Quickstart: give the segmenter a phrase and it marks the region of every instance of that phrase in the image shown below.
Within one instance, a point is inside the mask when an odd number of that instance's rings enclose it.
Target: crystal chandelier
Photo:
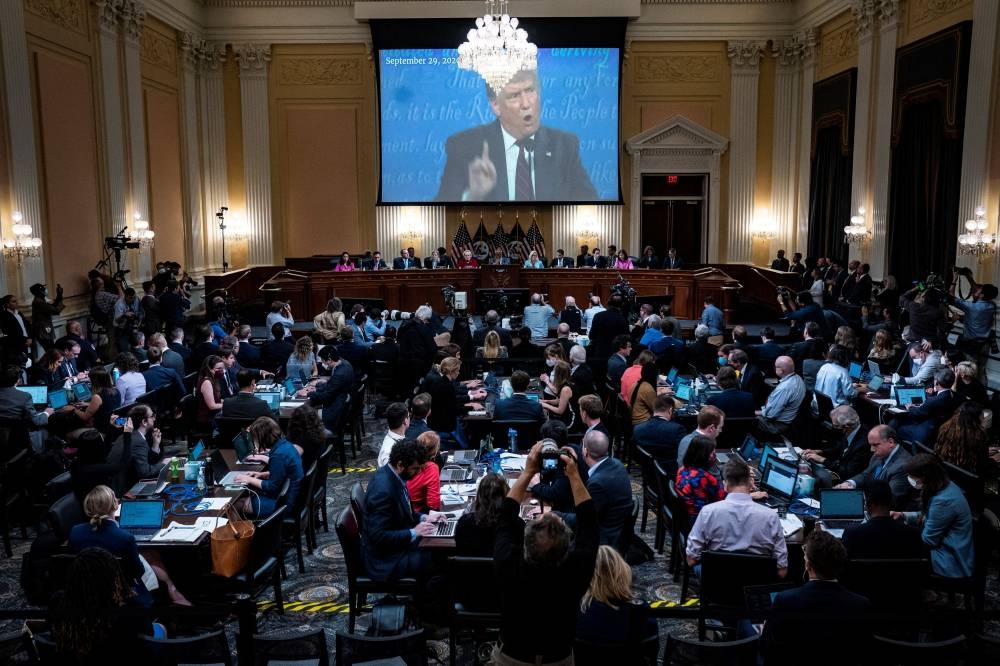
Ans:
[[[750,229],[752,237],[767,240],[774,240],[777,236],[776,222],[767,209],[763,209],[756,214]]]
[[[871,234],[866,227],[866,222],[864,217],[865,209],[860,207],[857,215],[851,217],[849,225],[844,227],[844,243],[851,245],[860,245],[869,239]]]
[[[139,243],[139,251],[141,252],[152,247],[154,242],[155,232],[149,228],[149,222],[141,219],[140,213],[136,212],[134,215],[134,223],[135,233],[132,239]]]
[[[476,19],[476,27],[468,32],[467,41],[458,47],[458,67],[478,73],[497,95],[516,73],[522,70],[534,70],[537,66],[537,47],[529,42],[526,31],[518,28],[518,19],[507,14],[508,0],[485,0],[488,12],[482,17]]]
[[[960,252],[964,255],[972,255],[980,258],[995,252],[996,234],[986,232],[989,223],[985,220],[985,209],[980,205],[974,211],[975,219],[966,221],[965,226],[967,233],[960,234],[958,240]]]
[[[22,266],[24,258],[40,256],[41,238],[31,236],[32,232],[31,226],[22,222],[24,216],[19,212],[15,210],[12,214],[13,223],[12,228],[14,239],[3,239],[3,255],[9,259],[15,259],[18,267]]]

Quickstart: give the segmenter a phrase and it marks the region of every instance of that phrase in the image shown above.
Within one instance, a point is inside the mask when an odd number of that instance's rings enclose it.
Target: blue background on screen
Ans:
[[[445,162],[445,141],[454,133],[494,121],[495,117],[486,96],[483,80],[475,73],[458,69],[456,49],[408,49],[379,51],[381,124],[382,202],[431,202],[436,196]],[[619,89],[619,50],[615,48],[584,48],[580,49],[539,49],[538,68],[541,84],[542,125],[574,133],[579,138],[581,158],[601,201],[618,201]],[[423,59],[423,64],[388,64],[388,58]]]

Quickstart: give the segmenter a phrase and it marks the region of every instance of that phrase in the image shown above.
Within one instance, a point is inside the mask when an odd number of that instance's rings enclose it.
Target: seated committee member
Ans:
[[[393,270],[403,270],[417,268],[421,268],[420,260],[410,255],[409,249],[401,249],[400,256],[393,260]]]
[[[348,252],[344,251],[336,262],[334,270],[336,272],[349,272],[355,270],[355,265]]]
[[[544,410],[540,403],[529,399],[526,395],[530,380],[529,375],[523,371],[519,370],[511,375],[510,382],[513,393],[510,397],[496,401],[493,414],[493,419],[502,421],[509,420],[523,420],[528,421],[533,420],[540,423],[545,420]]]
[[[565,256],[564,250],[558,248],[555,258],[551,260],[550,265],[551,268],[571,268],[575,267],[575,263],[573,259]]]
[[[684,261],[679,257],[676,248],[668,248],[668,255],[664,260],[662,268],[667,269],[672,269],[676,270],[683,269],[685,265]]]
[[[463,251],[462,258],[458,260],[457,268],[462,269],[473,269],[479,267],[479,263],[477,259],[473,257],[472,251],[468,249]]]
[[[377,469],[368,485],[365,497],[365,528],[362,532],[362,549],[367,572],[374,580],[391,581],[424,573],[431,567],[430,550],[419,548],[419,537],[433,534],[437,528],[428,516],[412,511],[406,484],[420,473],[423,446],[413,441],[405,439],[393,446],[388,463]]]
[[[573,134],[542,125],[540,82],[536,70],[521,70],[497,93],[487,84],[486,92],[489,103],[497,118],[494,122],[457,133],[448,138],[445,147],[447,158],[436,201],[560,201],[564,200],[591,201],[599,197],[580,159],[578,138]]]
[[[544,261],[542,261],[536,251],[532,250],[529,254],[528,258],[524,261],[523,268],[532,269],[540,269],[545,267]]]
[[[699,565],[702,553],[709,550],[732,552],[741,552],[772,557],[776,562],[778,576],[783,578],[787,572],[788,562],[787,547],[780,520],[776,512],[764,505],[755,503],[751,497],[752,481],[749,468],[743,461],[732,457],[723,468],[724,487],[727,494],[724,500],[706,505],[701,509],[689,535],[686,556],[691,567]]]
[[[431,252],[431,256],[424,258],[424,269],[453,268],[453,264],[451,259],[447,254],[445,248],[441,247]]]
[[[510,265],[512,260],[505,254],[505,249],[502,245],[498,245],[493,248],[493,253],[490,257],[488,263],[492,265]]]

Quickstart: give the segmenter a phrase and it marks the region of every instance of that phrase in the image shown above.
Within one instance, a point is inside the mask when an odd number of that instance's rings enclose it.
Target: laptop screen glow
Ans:
[[[797,465],[784,462],[775,456],[769,458],[762,477],[761,484],[769,493],[773,493],[782,497],[791,498],[794,492],[798,470]]]
[[[48,398],[48,394],[47,387],[43,386],[16,386],[17,390],[27,393],[31,396],[33,404],[38,405],[42,405],[47,404]]]
[[[121,504],[120,525],[124,528],[153,528],[161,526],[164,504],[161,500],[128,501]]]
[[[859,519],[864,518],[864,510],[863,491],[859,489],[847,489],[843,490],[829,489],[820,489],[820,518]]]

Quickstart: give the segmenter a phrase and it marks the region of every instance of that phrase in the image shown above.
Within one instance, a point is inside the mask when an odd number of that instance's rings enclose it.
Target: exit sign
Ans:
[[[667,183],[670,184],[677,184],[679,181],[679,176],[677,175],[668,175],[667,178]]]

